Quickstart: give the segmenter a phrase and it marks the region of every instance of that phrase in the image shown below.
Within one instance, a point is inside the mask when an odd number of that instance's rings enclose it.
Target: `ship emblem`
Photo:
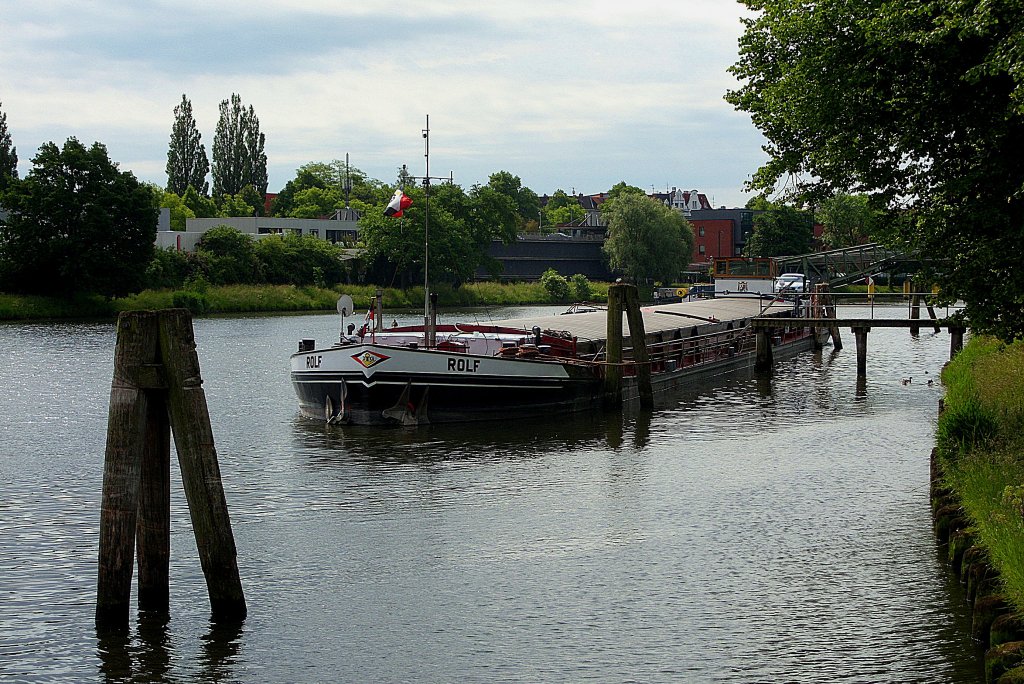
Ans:
[[[376,365],[377,365],[390,358],[389,356],[368,350],[366,350],[358,354],[352,355],[351,359],[353,359],[365,368],[369,369]]]

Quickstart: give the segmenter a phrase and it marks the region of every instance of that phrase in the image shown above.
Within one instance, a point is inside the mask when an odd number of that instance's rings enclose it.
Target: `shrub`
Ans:
[[[570,292],[569,284],[565,277],[558,274],[555,269],[549,268],[541,275],[540,282],[550,299],[555,302],[564,302],[568,300]]]
[[[200,292],[189,290],[174,292],[173,299],[173,306],[176,308],[183,308],[195,315],[200,315],[206,313],[209,307],[206,295]]]
[[[583,274],[576,273],[569,279],[569,283],[572,299],[578,302],[587,301],[593,298],[593,290],[589,281]]]

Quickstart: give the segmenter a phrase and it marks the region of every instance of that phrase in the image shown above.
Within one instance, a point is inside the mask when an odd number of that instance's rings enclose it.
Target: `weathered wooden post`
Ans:
[[[184,309],[159,312],[130,312],[120,315],[109,413],[100,527],[96,617],[98,627],[127,627],[133,565],[137,540],[139,567],[139,607],[145,610],[168,610],[169,523],[169,456],[170,432],[174,436],[185,489],[214,619],[241,619],[246,613],[234,546],[192,330],[191,317]]]
[[[378,332],[384,330],[383,311],[383,290],[379,288],[375,291],[374,309],[375,307],[374,330]]]
[[[654,409],[654,404],[650,361],[646,341],[646,333],[640,305],[638,291],[636,285],[626,285],[624,289],[625,305],[634,362],[636,366],[639,399],[640,407],[647,409]]]
[[[128,624],[131,582],[135,557],[135,545],[147,419],[149,409],[145,390],[141,386],[140,371],[154,362],[157,352],[157,318],[154,312],[141,312],[134,315],[122,315],[119,320],[109,407],[101,508],[96,618],[97,624]]]
[[[754,370],[758,372],[770,372],[773,368],[773,357],[771,341],[773,329],[765,327],[757,327],[755,334],[755,359]]]
[[[860,326],[856,326],[851,329],[855,335],[857,356],[857,378],[866,378],[867,335],[870,330],[870,327]]]
[[[617,283],[611,285],[608,290],[608,300],[606,326],[606,339],[604,397],[604,404],[609,407],[621,405],[622,397],[622,325],[623,285]]]
[[[920,307],[921,299],[920,294],[916,292],[916,286],[915,291],[911,294],[910,319],[915,320],[920,320]],[[920,326],[914,325],[910,325],[910,334],[913,336],[918,336],[920,331]]]
[[[963,339],[966,329],[962,327],[954,327],[950,326],[949,331],[951,336],[950,359],[951,359],[963,349]]]

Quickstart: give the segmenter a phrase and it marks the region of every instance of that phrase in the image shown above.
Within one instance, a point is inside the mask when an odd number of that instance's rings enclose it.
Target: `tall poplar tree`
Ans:
[[[170,138],[166,170],[168,179],[166,189],[182,197],[190,185],[203,195],[208,195],[209,184],[206,178],[210,170],[209,161],[193,116],[191,103],[183,93],[181,102],[174,110],[175,119]]]
[[[18,178],[17,164],[18,160],[16,149],[12,144],[12,140],[7,127],[6,118],[6,114],[0,109],[0,193],[10,185],[12,181]]]
[[[230,99],[220,102],[220,114],[213,145],[213,192],[214,196],[237,195],[247,185],[252,185],[261,196],[265,195],[267,187],[267,159],[264,152],[265,136],[260,132],[259,121],[252,106],[244,107],[239,95],[233,93]]]

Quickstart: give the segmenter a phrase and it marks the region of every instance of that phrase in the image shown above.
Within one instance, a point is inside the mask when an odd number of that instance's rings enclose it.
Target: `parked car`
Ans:
[[[798,273],[785,273],[777,277],[774,282],[774,290],[779,293],[785,292],[792,293],[803,293],[805,285],[805,275]]]

